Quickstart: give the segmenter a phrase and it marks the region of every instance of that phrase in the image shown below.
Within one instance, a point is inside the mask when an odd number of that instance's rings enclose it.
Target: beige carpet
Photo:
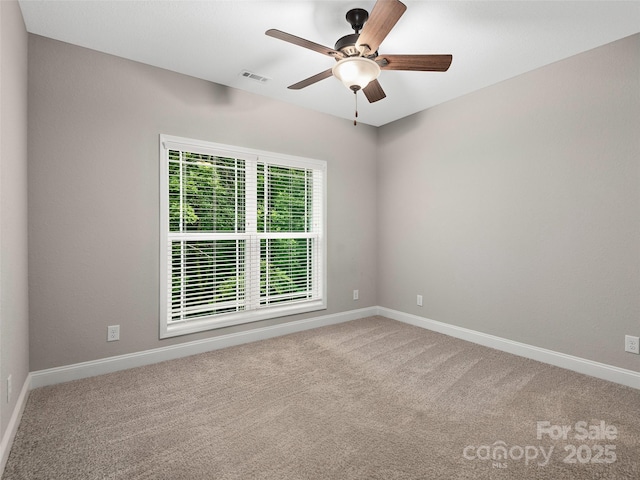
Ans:
[[[640,479],[640,391],[538,363],[383,318],[374,317],[159,364],[44,388],[32,391],[4,473],[4,480],[27,479],[275,479]],[[570,426],[566,439],[552,439],[549,435],[559,433]],[[610,438],[581,439],[582,427],[593,435]]]

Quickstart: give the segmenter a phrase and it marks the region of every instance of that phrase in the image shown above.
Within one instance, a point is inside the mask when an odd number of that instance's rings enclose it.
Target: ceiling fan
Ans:
[[[361,89],[370,103],[376,102],[386,97],[385,93],[377,79],[381,70],[432,71],[446,72],[452,61],[452,54],[434,55],[383,55],[378,53],[378,48],[408,7],[398,0],[377,0],[370,15],[366,10],[357,8],[349,10],[346,15],[346,19],[356,33],[344,36],[337,41],[333,49],[276,29],[266,30],[266,35],[309,49],[334,58],[337,62],[333,67],[289,86],[289,89],[298,90],[335,75],[346,86],[355,93]]]

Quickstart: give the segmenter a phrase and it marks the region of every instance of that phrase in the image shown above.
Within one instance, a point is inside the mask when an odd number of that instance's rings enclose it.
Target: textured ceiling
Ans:
[[[178,72],[348,119],[353,118],[353,95],[336,78],[329,78],[299,91],[287,90],[287,86],[331,67],[334,61],[327,56],[263,35],[268,28],[275,28],[333,48],[336,39],[353,32],[344,17],[348,9],[358,7],[371,11],[375,1],[324,1],[310,0],[288,1],[257,0],[209,1],[93,1],[20,0],[20,5],[29,32]],[[383,54],[451,53],[454,61],[446,73],[383,71],[379,79],[388,97],[374,104],[368,104],[362,95],[359,101],[359,122],[379,126],[487,86],[621,38],[640,32],[640,2],[592,1],[404,1],[408,9],[378,50]],[[241,76],[243,69],[269,78],[268,82],[260,83]]]

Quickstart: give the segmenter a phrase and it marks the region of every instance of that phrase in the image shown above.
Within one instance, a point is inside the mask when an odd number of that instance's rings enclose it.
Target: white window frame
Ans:
[[[160,338],[166,338],[268,319],[326,309],[326,185],[327,181],[325,161],[287,155],[161,134],[160,141]],[[170,256],[168,250],[171,242],[169,228],[169,150],[178,150],[209,155],[241,159],[245,161],[247,189],[246,217],[247,221],[245,232],[232,234],[234,238],[240,237],[246,239],[246,253],[245,277],[254,280],[245,282],[246,311],[220,314],[205,318],[178,322],[172,322],[169,289],[171,282]],[[255,174],[258,163],[262,163],[286,167],[310,169],[321,174],[314,181],[314,218],[311,232],[300,236],[313,237],[315,241],[314,256],[318,279],[314,286],[314,299],[260,307],[260,243],[261,239],[278,238],[278,234],[257,232],[255,221],[251,225],[250,218],[256,218],[257,203],[256,186],[250,176]],[[183,235],[198,240],[198,232]]]

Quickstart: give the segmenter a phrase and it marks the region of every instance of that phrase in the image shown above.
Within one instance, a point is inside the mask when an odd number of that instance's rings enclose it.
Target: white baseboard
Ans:
[[[634,388],[640,389],[640,372],[625,369],[562,353],[522,343],[457,326],[378,306],[377,314],[389,318],[433,331],[520,356],[613,382]]]
[[[263,327],[241,332],[149,350],[54,368],[31,372],[31,389],[80,379],[179,358],[214,350],[270,338],[320,327],[344,322],[377,314],[377,306],[290,322],[273,326]]]
[[[625,369],[518,342],[453,325],[382,307],[366,308],[317,317],[200,340],[145,351],[32,372],[30,376],[30,389],[113,372],[242,344],[375,315],[379,315],[499,350],[634,388],[640,389],[640,372]]]
[[[28,398],[28,393],[30,389],[31,379],[31,374],[28,374],[23,385],[7,427],[0,443],[0,477],[3,474],[18,427]]]

